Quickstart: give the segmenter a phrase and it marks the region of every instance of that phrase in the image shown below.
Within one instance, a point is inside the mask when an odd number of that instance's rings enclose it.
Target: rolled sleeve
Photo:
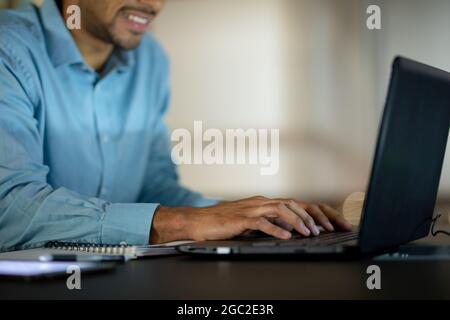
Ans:
[[[116,203],[107,206],[103,219],[101,234],[101,242],[104,244],[113,244],[123,242],[132,245],[137,245],[148,244],[153,216],[159,204],[143,204],[139,203],[121,204]]]

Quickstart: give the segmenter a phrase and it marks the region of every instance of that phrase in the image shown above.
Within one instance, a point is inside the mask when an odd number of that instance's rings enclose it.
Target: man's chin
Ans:
[[[131,50],[137,48],[140,44],[144,35],[142,34],[143,35],[135,36],[125,39],[114,39],[114,45],[119,48],[125,50]]]

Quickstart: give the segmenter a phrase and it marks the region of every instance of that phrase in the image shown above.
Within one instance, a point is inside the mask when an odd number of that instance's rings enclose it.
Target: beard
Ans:
[[[144,36],[144,33],[140,33],[125,29],[119,27],[118,23],[120,11],[113,20],[109,24],[105,24],[101,23],[99,18],[93,17],[91,19],[87,18],[86,21],[89,22],[84,26],[87,32],[94,36],[96,38],[106,43],[111,44],[120,49],[125,50],[130,50],[134,49],[139,46],[143,36]]]
[[[139,34],[131,32],[127,32],[131,34],[132,35],[126,37],[116,34],[113,30],[110,32],[110,36],[111,42],[112,44],[120,49],[125,50],[131,50],[137,48],[142,40],[143,34]]]

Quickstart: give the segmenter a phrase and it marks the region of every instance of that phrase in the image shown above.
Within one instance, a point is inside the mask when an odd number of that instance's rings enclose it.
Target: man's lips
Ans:
[[[151,21],[154,16],[154,14],[150,14],[135,10],[124,10],[122,14],[122,17],[126,19],[127,24],[129,28],[133,30],[133,31],[142,32],[146,30]]]

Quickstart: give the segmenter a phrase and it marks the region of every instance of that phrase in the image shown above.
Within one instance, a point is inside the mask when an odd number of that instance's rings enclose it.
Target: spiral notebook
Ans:
[[[167,255],[177,254],[179,253],[176,249],[177,246],[183,244],[190,242],[191,241],[183,241],[168,243],[160,245],[144,245],[140,246],[121,244],[102,244],[80,243],[53,241],[46,244],[45,248],[61,251],[68,251],[86,254],[105,255],[117,255],[124,256],[125,260],[134,259],[150,256]]]
[[[47,243],[44,247],[0,253],[0,260],[13,260],[17,261],[28,260],[40,260],[44,257],[55,256],[66,256],[71,259],[75,256],[82,259],[86,257],[86,260],[100,256],[108,256],[104,258],[115,256],[119,256],[123,257],[123,261],[125,261],[147,257],[156,256],[162,256],[179,254],[176,248],[180,245],[192,242],[193,241],[179,241],[167,243],[159,245],[146,245],[138,246],[121,244],[123,245],[103,245],[87,243],[77,243],[69,242],[53,241]]]

